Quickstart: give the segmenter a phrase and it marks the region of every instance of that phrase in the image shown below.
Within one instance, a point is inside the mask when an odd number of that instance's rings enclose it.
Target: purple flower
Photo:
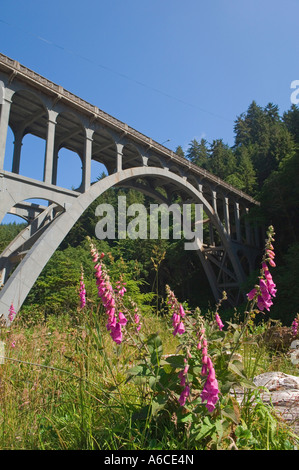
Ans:
[[[119,312],[119,323],[122,325],[126,325],[127,321],[127,319],[126,318],[122,312]]]
[[[181,321],[175,328],[174,332],[173,330],[173,335],[176,336],[176,334],[180,334],[180,335],[184,333],[185,332],[185,328],[183,322]]]
[[[186,400],[190,394],[190,387],[187,385],[186,385],[181,394],[179,398],[179,402],[181,406],[184,406],[186,402]]]
[[[251,290],[247,295],[248,299],[251,300],[255,297],[257,293],[257,289],[255,288]]]
[[[219,328],[221,330],[223,329],[224,325],[222,322],[222,321],[218,313],[216,313],[215,318]]]
[[[180,316],[183,317],[185,316],[185,312],[183,306],[180,304],[179,308]]]
[[[79,294],[80,300],[80,308],[82,309],[85,307],[86,303],[86,291],[84,282],[84,278],[83,269],[82,270],[80,282]]]
[[[16,314],[13,304],[12,302],[11,305],[9,309],[9,320],[12,322]]]
[[[113,341],[117,343],[117,344],[121,344],[122,340],[122,334],[121,327],[120,323],[116,323],[115,327],[111,328],[110,336],[112,337]]]

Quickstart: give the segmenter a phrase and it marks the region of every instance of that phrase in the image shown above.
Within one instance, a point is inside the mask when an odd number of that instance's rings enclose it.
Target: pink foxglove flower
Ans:
[[[257,295],[257,289],[255,288],[251,290],[247,295],[248,299],[251,300]]]
[[[215,405],[219,399],[219,392],[218,383],[215,375],[215,371],[211,360],[208,356],[207,364],[206,365],[206,369],[208,376],[201,394],[201,398],[203,402],[206,401],[206,407],[210,413],[215,409]]]
[[[111,331],[110,336],[112,337],[113,341],[117,343],[117,344],[121,344],[122,340],[122,332],[120,323],[116,323],[115,327],[111,328]]]
[[[181,321],[180,321],[175,328],[173,332],[173,335],[176,336],[176,334],[180,334],[180,335],[184,333],[185,331],[185,327],[183,322]]]
[[[85,307],[86,303],[86,291],[84,281],[84,277],[83,268],[82,270],[80,282],[79,294],[80,300],[80,308],[82,309]]]
[[[186,385],[181,394],[179,398],[179,402],[181,406],[184,406],[188,397],[190,394],[190,387],[187,385]]]
[[[104,253],[98,254],[95,248],[92,246],[91,252],[94,262],[96,263],[94,267],[95,269],[96,284],[98,289],[98,294],[102,301],[107,317],[107,329],[110,333],[111,338],[119,345],[122,341],[123,337],[122,328],[120,328],[128,323],[126,318],[122,312],[118,312],[118,318],[117,315],[117,307],[115,295],[115,292],[111,284],[110,279],[101,260],[105,257]],[[117,291],[122,290],[120,297],[124,294],[125,290],[117,289]]]
[[[127,321],[126,317],[125,316],[122,312],[119,312],[119,323],[122,325],[126,325]]]
[[[185,316],[186,315],[183,307],[177,300],[173,292],[173,291],[170,290],[169,286],[165,286],[168,294],[168,299],[167,301],[173,311],[172,319],[173,329],[174,327],[173,335],[175,336],[178,334],[182,335],[185,331],[185,326],[182,320]]]
[[[189,364],[188,366],[187,361],[185,358],[185,363],[186,363],[185,367],[179,372],[178,376],[180,380],[180,384],[181,386],[185,386],[186,382],[186,379],[189,368]]]
[[[207,340],[205,339],[203,340],[202,357],[202,368],[201,373],[203,376],[208,375],[203,389],[201,395],[202,402],[206,401],[206,407],[210,413],[213,411],[218,400],[219,390],[214,368],[212,361],[208,355],[207,348]]]
[[[294,336],[297,336],[299,323],[298,318],[295,318],[293,322],[292,323],[291,328],[292,326],[292,331]]]
[[[276,296],[277,289],[270,272],[268,267],[267,262],[273,267],[275,267],[274,257],[275,257],[274,249],[272,244],[274,231],[273,227],[269,227],[268,236],[268,240],[266,244],[266,249],[263,261],[262,262],[261,277],[260,275],[259,285],[250,291],[247,295],[248,299],[256,301],[258,309],[262,312],[265,308],[268,312],[273,304],[272,298]]]
[[[218,313],[216,313],[215,318],[219,328],[221,330],[223,329],[224,325],[222,322],[222,321]]]
[[[9,309],[9,319],[11,323],[13,321],[16,314],[13,304],[12,302],[11,305]]]
[[[183,317],[185,316],[185,312],[183,307],[180,303],[179,310],[180,316]]]

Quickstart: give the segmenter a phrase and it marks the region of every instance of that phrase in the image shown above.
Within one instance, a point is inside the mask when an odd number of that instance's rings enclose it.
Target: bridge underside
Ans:
[[[12,60],[0,54],[0,149],[0,223],[8,212],[21,217],[29,224],[5,249],[0,256],[0,312],[8,323],[9,307],[12,301],[17,312],[20,308],[38,276],[56,249],[82,214],[94,200],[111,187],[131,187],[149,195],[160,203],[172,204],[178,195],[182,204],[203,204],[204,219],[197,222],[206,224],[205,237],[198,245],[197,251],[207,276],[216,301],[222,297],[223,289],[227,292],[230,303],[235,306],[241,299],[241,285],[253,269],[263,241],[262,229],[252,224],[249,217],[250,209],[258,203],[250,197],[123,123]],[[40,180],[22,175],[22,163],[24,138],[31,134],[45,142],[45,153],[36,156],[43,165],[43,173]],[[60,151],[64,148],[72,152],[80,159],[80,182],[74,190],[66,189],[58,185]],[[91,182],[91,167],[94,162],[105,167],[107,176],[95,182]],[[7,166],[7,138],[9,128],[14,137],[10,167]],[[38,203],[31,200],[43,201]]]
[[[44,187],[41,195],[39,181],[34,184],[26,178],[3,171],[2,182],[6,188],[8,206],[17,200],[17,194],[26,195],[26,199],[41,197],[48,202],[43,206],[29,203],[17,202],[6,211],[20,216],[29,221],[28,225],[9,245],[0,256],[0,280],[2,287],[0,294],[0,311],[6,320],[10,304],[14,304],[17,312],[20,308],[38,276],[47,262],[79,218],[92,202],[111,187],[121,187],[134,188],[150,196],[160,204],[164,203],[171,205],[174,195],[180,195],[184,203],[202,204],[206,217],[205,222],[209,227],[207,239],[200,243],[197,251],[208,279],[216,302],[222,297],[222,292],[226,290],[230,304],[235,305],[243,299],[240,288],[248,273],[254,268],[255,259],[260,250],[253,246],[241,244],[228,235],[218,215],[204,198],[201,193],[179,176],[165,169],[152,167],[136,167],[112,174],[90,186],[89,190],[83,193],[63,190],[53,194],[53,189]]]

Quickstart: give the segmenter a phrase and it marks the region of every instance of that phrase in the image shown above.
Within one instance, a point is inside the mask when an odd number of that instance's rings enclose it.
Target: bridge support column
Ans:
[[[212,206],[215,213],[215,214],[219,213],[217,211],[217,192],[213,190],[212,193]]]
[[[12,172],[15,173],[19,174],[20,168],[20,161],[22,144],[23,134],[23,128],[15,132],[14,148],[13,157],[12,168]]]
[[[240,242],[241,242],[241,232],[240,215],[240,210],[239,203],[237,202],[234,203],[235,213],[235,221],[236,233],[237,241]]]
[[[228,235],[230,235],[231,232],[230,227],[229,207],[229,202],[228,197],[224,197],[224,218],[225,228]]]
[[[122,167],[123,153],[123,144],[118,143],[117,146],[117,172],[118,172],[122,171]]]
[[[12,100],[13,91],[5,88],[4,93],[4,97],[3,99],[0,120],[0,170],[3,170],[4,166],[4,161],[6,144],[7,134],[9,123],[9,119]]]
[[[89,188],[91,184],[91,164],[92,150],[92,146],[93,138],[92,140],[93,132],[95,132],[91,129],[86,129],[86,135],[84,152],[83,165],[82,187],[83,192],[87,191]]]
[[[45,159],[44,168],[44,182],[50,184],[52,181],[54,154],[55,131],[56,127],[56,120],[58,113],[52,110],[49,110],[49,114],[47,134],[46,147]]]

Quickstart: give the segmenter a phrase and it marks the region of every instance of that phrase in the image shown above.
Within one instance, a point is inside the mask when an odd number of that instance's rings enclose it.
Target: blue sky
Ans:
[[[291,82],[299,79],[299,43],[298,34],[299,0],[212,0],[208,1],[196,0],[84,0],[20,1],[3,1],[0,10],[0,51],[81,97],[148,136],[174,150],[180,145],[186,150],[191,140],[203,137],[209,142],[221,137],[229,146],[234,144],[234,122],[237,116],[246,111],[253,99],[262,107],[271,102],[278,105],[281,114],[290,108]]]

